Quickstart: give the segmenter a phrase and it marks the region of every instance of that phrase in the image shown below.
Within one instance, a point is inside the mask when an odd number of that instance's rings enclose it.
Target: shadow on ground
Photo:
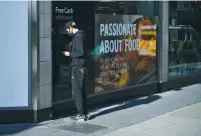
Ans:
[[[97,113],[90,116],[90,119],[94,119],[95,117],[110,113],[117,111],[122,110],[136,106],[144,104],[148,104],[162,98],[158,95],[152,95],[150,96],[149,96],[137,99],[128,100],[114,105],[115,106],[108,105],[103,107],[99,107],[99,110],[103,110]],[[0,136],[3,135],[10,135],[19,133],[20,136],[20,132],[29,131],[29,129],[30,129],[37,126],[42,126],[39,124],[15,124],[1,125],[0,123]],[[108,109],[103,109],[106,108],[107,108],[108,106]],[[96,111],[96,110],[97,109],[93,110]]]
[[[180,91],[184,89],[181,88],[174,88],[173,91]]]
[[[162,96],[156,95],[150,95],[152,96],[143,97],[145,98],[134,99],[118,104],[120,106],[118,106],[104,110],[97,113],[91,115],[89,119],[90,119],[90,120],[95,118],[99,116],[100,116],[113,112],[122,110],[136,106],[144,104],[148,104],[155,101],[162,98],[160,97]]]
[[[0,136],[4,136],[9,135],[9,136],[13,134],[16,134],[29,129],[35,127],[40,125],[34,124],[10,124],[2,125],[4,124],[1,125],[0,123]]]

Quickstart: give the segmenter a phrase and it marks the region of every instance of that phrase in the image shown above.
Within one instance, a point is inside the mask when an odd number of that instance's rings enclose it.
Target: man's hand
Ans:
[[[66,56],[70,56],[70,52],[66,51],[65,51],[62,53]]]

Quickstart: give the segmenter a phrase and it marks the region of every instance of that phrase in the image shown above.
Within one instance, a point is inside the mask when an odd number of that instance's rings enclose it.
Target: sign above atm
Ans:
[[[64,7],[60,8],[61,7],[55,7],[55,12],[59,14],[73,14],[74,10],[73,12],[73,8]]]

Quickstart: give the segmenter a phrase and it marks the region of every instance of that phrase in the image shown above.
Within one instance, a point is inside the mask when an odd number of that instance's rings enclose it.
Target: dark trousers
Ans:
[[[78,113],[83,114],[88,114],[87,105],[87,99],[85,91],[85,78],[84,67],[73,66],[72,69],[72,75],[71,79],[72,83],[72,97],[74,101],[76,108],[78,112]]]

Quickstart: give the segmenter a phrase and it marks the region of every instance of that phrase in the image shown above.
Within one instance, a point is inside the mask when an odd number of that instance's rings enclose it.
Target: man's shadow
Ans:
[[[152,96],[148,96],[144,98],[135,99],[129,100],[119,104],[120,105],[109,109],[104,110],[94,114],[90,115],[89,120],[91,120],[99,116],[100,116],[113,112],[122,110],[136,106],[144,104],[148,104],[162,98],[161,96],[157,95],[150,95]]]

